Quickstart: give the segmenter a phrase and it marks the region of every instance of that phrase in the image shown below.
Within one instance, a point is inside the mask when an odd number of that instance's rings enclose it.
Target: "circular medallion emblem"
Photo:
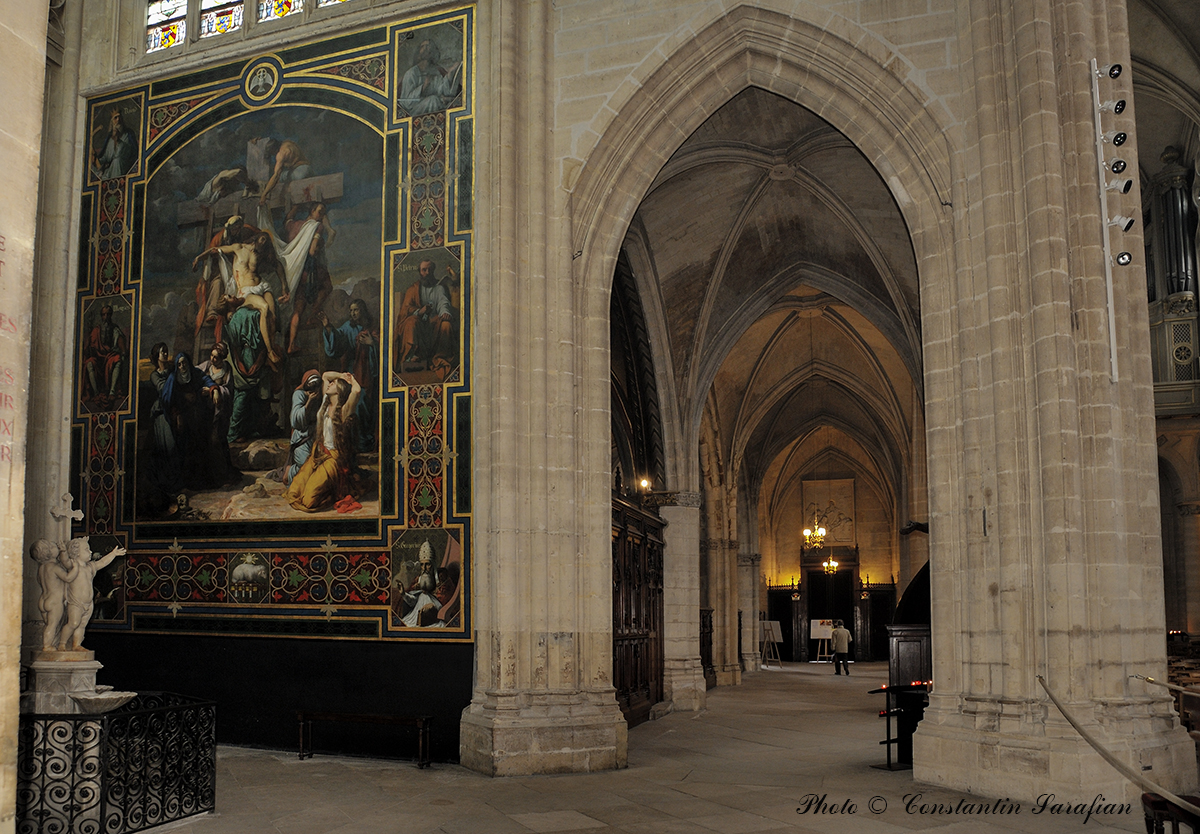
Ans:
[[[268,58],[252,62],[247,67],[242,76],[242,96],[250,106],[259,106],[269,103],[275,99],[281,90],[281,67],[276,59]]]

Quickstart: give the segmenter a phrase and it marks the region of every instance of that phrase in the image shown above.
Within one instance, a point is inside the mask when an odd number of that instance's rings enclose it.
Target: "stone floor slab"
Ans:
[[[531,813],[510,815],[513,820],[539,834],[544,834],[548,832],[564,832],[608,827],[605,823],[575,811],[551,811],[553,812]]]

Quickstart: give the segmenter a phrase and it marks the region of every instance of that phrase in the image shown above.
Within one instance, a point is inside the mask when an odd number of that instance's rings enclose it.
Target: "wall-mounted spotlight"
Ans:
[[[1089,63],[1092,74],[1089,80],[1092,98],[1095,145],[1099,192],[1100,215],[1105,224],[1101,229],[1103,248],[1103,262],[1108,313],[1107,317],[1111,374],[1112,383],[1118,382],[1118,349],[1114,310],[1115,306],[1113,272],[1113,265],[1126,266],[1132,262],[1132,255],[1125,250],[1114,256],[1110,229],[1115,228],[1127,233],[1133,226],[1135,219],[1119,214],[1109,215],[1109,194],[1115,201],[1132,190],[1133,179],[1118,176],[1128,168],[1125,160],[1115,157],[1105,162],[1106,146],[1120,147],[1128,140],[1128,134],[1112,125],[1115,120],[1118,126],[1127,108],[1127,102],[1111,82],[1121,76],[1122,66],[1116,63],[1101,65],[1093,58]],[[1101,98],[1101,85],[1108,85],[1110,98]],[[1117,176],[1110,180],[1106,167]]]

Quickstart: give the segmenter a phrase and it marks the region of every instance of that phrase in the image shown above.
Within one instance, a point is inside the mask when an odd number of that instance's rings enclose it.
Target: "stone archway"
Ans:
[[[902,58],[865,31],[847,21],[814,13],[820,25],[742,4],[714,22],[652,72],[614,118],[575,180],[570,197],[573,268],[589,318],[604,314],[616,258],[639,203],[669,158],[706,118],[741,91],[755,85],[808,108],[834,126],[852,141],[885,180],[907,223],[922,283],[922,330],[926,342],[947,343],[955,337],[951,289],[956,266],[953,242],[952,191],[954,158],[939,117],[927,94],[896,76],[888,67],[905,66]],[[670,488],[694,492],[698,487],[695,432],[681,429],[690,416],[673,414],[670,398],[664,396],[664,435]],[[930,424],[953,425],[959,418],[954,401],[931,403]],[[666,365],[658,359],[665,352],[650,334],[659,373]],[[655,298],[654,286],[638,285],[643,298]],[[674,380],[660,379],[660,392],[674,390]],[[925,371],[957,372],[952,366],[929,367]],[[639,283],[647,272],[638,270]]]
[[[885,67],[903,64],[894,53],[844,21],[823,21],[822,28],[771,12],[740,6],[710,25],[653,72],[616,116],[582,171],[571,198],[576,281],[584,286],[589,318],[610,281],[618,252],[637,208],[669,158],[703,121],[747,88],[759,88],[805,107],[842,132],[876,169],[906,221],[923,282],[945,286],[953,272],[949,205],[951,155],[941,126],[924,103],[928,96],[906,84]],[[699,681],[696,566],[699,527],[701,482],[697,467],[700,400],[693,400],[691,412],[670,403],[664,405],[664,433],[668,455],[667,483],[660,511],[669,523],[665,559],[667,598],[667,697],[676,709],[695,708],[703,703],[703,681]],[[656,297],[656,287],[647,270],[638,274],[642,296]],[[674,391],[674,381],[658,362],[661,391]],[[924,322],[927,329],[947,323],[944,315]],[[659,345],[656,357],[667,352]]]
[[[1098,288],[1103,224],[1092,222],[1096,174],[1081,163],[1092,128],[1090,103],[1071,86],[1087,76],[1084,61],[1061,70],[1048,47],[1106,51],[1121,60],[1125,47],[1118,29],[1100,44],[1082,18],[1046,20],[1025,6],[994,16],[983,3],[964,12],[972,29],[961,59],[963,100],[956,120],[939,100],[895,73],[905,59],[841,18],[813,14],[808,20],[739,5],[683,44],[620,107],[570,188],[573,270],[588,316],[604,316],[601,304],[624,233],[657,173],[699,124],[740,91],[756,86],[806,107],[846,135],[885,181],[907,225],[919,272],[925,390],[933,594],[954,604],[934,608],[934,673],[939,685],[916,741],[917,778],[984,794],[1099,785],[1116,794],[1124,788],[1080,738],[1062,732],[1037,681],[1050,677],[1080,710],[1105,701],[1107,739],[1135,759],[1156,764],[1182,786],[1195,780],[1178,727],[1167,727],[1167,699],[1150,696],[1155,732],[1137,731],[1140,701],[1129,696],[1114,666],[1162,674],[1160,568],[1155,566],[1159,520],[1137,503],[1152,490],[1152,444],[1147,430],[1149,361],[1136,269],[1116,276],[1108,305]],[[699,511],[677,505],[662,509],[681,540],[666,542],[667,659],[685,669],[695,652],[694,589],[689,583]],[[669,488],[697,502],[696,430],[685,422],[665,426]],[[1101,27],[1122,14],[1095,0],[1090,12]],[[1108,336],[1127,347],[1120,378]],[[963,147],[951,147],[949,124]]]

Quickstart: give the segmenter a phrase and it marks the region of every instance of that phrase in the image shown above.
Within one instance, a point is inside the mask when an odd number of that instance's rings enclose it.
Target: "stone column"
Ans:
[[[1196,467],[1200,455],[1200,419],[1188,417],[1159,422],[1158,452],[1160,468],[1166,470],[1168,483],[1162,485],[1160,514],[1164,528],[1169,524],[1173,530],[1163,529],[1163,554],[1165,606],[1167,617],[1167,626],[1181,628],[1191,634],[1200,633],[1200,566],[1196,565],[1195,554],[1200,552],[1200,470]]]
[[[0,134],[0,165],[6,173],[5,199],[0,202],[0,483],[4,484],[0,510],[0,831],[14,830],[23,567],[28,558],[24,552],[25,485],[28,389],[37,208],[47,42],[48,2],[0,0],[0,100],[4,101],[4,126]]]
[[[672,711],[695,711],[705,707],[706,687],[699,653],[700,607],[699,558],[700,536],[700,493],[679,492],[660,504],[659,513],[667,524],[664,539],[664,700]]]
[[[80,51],[83,17],[81,3],[53,3],[51,21],[53,59],[47,64],[45,133],[43,141],[33,307],[33,331],[40,333],[73,333],[75,329],[75,279],[79,254],[70,255],[78,236],[79,193],[84,153],[77,131]],[[30,543],[41,538],[64,542],[70,539],[71,508],[63,496],[71,492],[69,465],[71,454],[70,426],[74,396],[74,338],[38,340],[31,345],[29,407],[31,418],[26,448],[27,467],[25,514],[25,541]],[[24,585],[23,628],[24,662],[41,646],[42,616],[37,604],[40,594],[35,564],[27,558]]]
[[[1200,634],[1200,565],[1196,565],[1195,554],[1200,553],[1200,496],[1193,496],[1190,503],[1182,503],[1172,508],[1167,508],[1168,512],[1174,511],[1178,516],[1177,529],[1179,538],[1175,543],[1175,558],[1173,562],[1178,569],[1172,579],[1182,579],[1182,588],[1177,589],[1177,604],[1179,609],[1176,613],[1184,630],[1191,634]]]
[[[464,766],[492,775],[595,770],[625,766],[627,728],[612,686],[611,549],[611,499],[606,466],[610,451],[608,351],[584,351],[580,345],[607,343],[607,319],[578,311],[608,307],[575,298],[563,192],[548,180],[548,161],[552,156],[548,73],[553,70],[549,0],[500,0],[479,6],[478,85],[489,94],[479,98],[477,272],[489,279],[478,283],[476,306],[474,459],[475,497],[475,670],[473,696],[460,721],[460,760]]]
[[[934,691],[914,742],[914,779],[990,796],[1029,799],[1043,793],[1136,802],[1139,791],[1103,760],[1060,715],[1041,689],[1040,678],[1098,740],[1133,768],[1176,792],[1190,792],[1196,784],[1195,746],[1176,721],[1167,692],[1130,679],[1131,675],[1165,676],[1165,650],[1154,415],[1144,275],[1140,265],[1113,271],[1113,306],[1106,299],[1089,59],[1129,65],[1127,18],[1123,0],[971,0],[963,6],[961,41],[969,119],[958,169],[974,173],[954,200],[960,261],[955,285],[957,334],[952,344],[926,345],[926,351],[949,351],[954,373],[926,376],[930,435],[947,438],[930,457],[932,570]],[[1140,231],[1115,232],[1120,249],[1142,252]],[[1110,212],[1137,213],[1137,190],[1110,203]],[[1128,73],[1105,89],[1131,99]],[[1121,349],[1114,379],[1109,346],[1110,325]],[[1131,113],[1120,124],[1134,134]]]
[[[740,685],[741,665],[737,650],[737,638],[738,634],[737,613],[740,595],[739,590],[740,585],[737,561],[739,542],[734,539],[713,539],[709,543],[710,602],[714,610],[713,639],[713,660],[718,686]]]
[[[737,562],[738,570],[739,608],[742,613],[741,630],[741,661],[743,672],[758,670],[761,663],[761,655],[757,641],[758,615],[761,602],[759,597],[761,584],[760,577],[762,555],[757,553],[738,554]]]

